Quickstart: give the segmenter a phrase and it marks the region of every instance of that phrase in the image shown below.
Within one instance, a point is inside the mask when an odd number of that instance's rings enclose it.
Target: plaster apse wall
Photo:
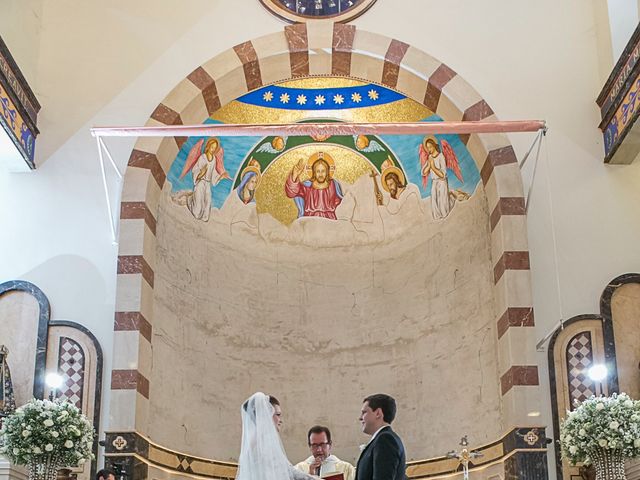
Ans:
[[[35,38],[12,26],[21,22],[24,11],[4,8],[7,0],[1,0],[0,32],[24,70],[43,106],[38,123],[42,132],[35,151],[40,170],[23,176],[0,171],[0,223],[4,226],[0,239],[0,280],[22,278],[38,284],[51,300],[53,318],[65,318],[86,325],[96,334],[105,352],[105,372],[110,371],[117,249],[111,242],[93,139],[88,135],[89,126],[113,124],[142,125],[165,95],[196,66],[241,42],[281,29],[284,25],[267,14],[254,0],[242,0],[243,8],[222,0],[191,0],[182,2],[180,10],[169,0],[116,1],[105,4],[75,0],[43,0],[39,48],[33,48]],[[562,315],[566,318],[586,312],[598,312],[597,300],[606,283],[621,273],[640,270],[640,255],[636,240],[640,235],[640,222],[634,208],[640,201],[640,161],[628,166],[603,166],[603,150],[594,100],[601,87],[598,52],[600,19],[594,15],[600,0],[513,2],[507,0],[427,2],[423,0],[380,1],[355,23],[357,27],[402,40],[442,60],[472,85],[502,119],[545,118],[551,127],[541,159],[551,166],[540,165],[528,217],[536,327],[540,339]],[[562,310],[556,292],[549,209],[549,188],[553,202],[558,248]],[[115,140],[107,142],[121,165],[128,159],[133,141]],[[509,136],[521,158],[532,140],[529,135]],[[547,386],[545,353],[540,353],[541,385]],[[549,411],[538,420],[549,426]],[[109,399],[105,397],[105,424]]]
[[[153,353],[150,383],[150,436],[153,441],[175,450],[209,458],[238,461],[240,434],[239,405],[257,389],[276,395],[283,404],[285,428],[282,436],[291,461],[307,458],[306,431],[317,422],[331,427],[338,456],[355,462],[359,453],[358,445],[367,442],[357,420],[364,396],[381,391],[394,395],[400,404],[395,428],[403,437],[409,458],[419,459],[439,456],[457,444],[463,431],[478,443],[488,443],[504,433],[501,420],[488,215],[485,194],[481,186],[468,202],[457,204],[446,221],[433,222],[429,202],[421,219],[416,206],[407,201],[394,222],[386,222],[386,241],[357,244],[362,235],[347,222],[312,218],[298,220],[290,229],[306,227],[304,244],[270,240],[272,224],[261,214],[254,229],[210,219],[209,223],[197,222],[184,207],[175,207],[165,194],[158,216],[154,293]]]

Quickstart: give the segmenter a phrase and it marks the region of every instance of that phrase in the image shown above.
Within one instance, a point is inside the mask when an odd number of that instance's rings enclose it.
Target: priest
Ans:
[[[319,425],[315,425],[309,431],[307,437],[308,444],[311,454],[307,459],[297,464],[295,468],[305,473],[317,476],[324,477],[330,476],[342,473],[345,480],[355,480],[355,469],[350,463],[341,460],[331,453],[332,446],[331,433],[328,427]]]

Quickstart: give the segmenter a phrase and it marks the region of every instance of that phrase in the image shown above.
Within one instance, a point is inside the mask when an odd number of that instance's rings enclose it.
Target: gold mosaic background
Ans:
[[[333,178],[339,182],[343,188],[343,194],[345,189],[345,184],[352,184],[363,175],[368,174],[373,167],[368,160],[353,150],[341,146],[322,143],[302,146],[288,151],[276,159],[266,170],[256,191],[257,213],[268,213],[285,225],[290,225],[297,217],[297,209],[293,199],[287,197],[284,190],[286,179],[295,164],[302,158],[306,160],[313,154],[321,151],[331,156],[335,163],[335,172]],[[306,172],[301,175],[300,180],[303,181],[309,178]]]
[[[294,201],[286,196],[284,190],[285,181],[295,163],[303,156],[306,160],[311,154],[323,151],[333,156],[336,166],[334,178],[342,184],[352,184],[361,176],[370,172],[372,166],[366,158],[355,151],[339,146],[318,142],[313,145],[309,145],[288,151],[276,158],[264,171],[255,196],[258,213],[268,213],[285,225],[290,225],[297,217],[297,211]],[[377,123],[393,121],[398,122],[409,122],[418,121],[433,115],[432,111],[416,101],[406,98],[395,102],[375,106],[334,110],[291,110],[276,108],[270,108],[247,104],[239,101],[232,101],[214,113],[211,118],[224,123],[294,123],[307,120],[337,119],[347,122],[362,122]],[[367,85],[371,83],[343,77],[312,77],[281,82],[275,85],[293,88],[335,88]],[[300,180],[307,179],[304,173]]]
[[[349,122],[368,122],[372,123],[395,122],[408,122],[419,121],[435,114],[423,105],[413,100],[406,98],[390,103],[376,106],[336,110],[290,110],[260,107],[243,103],[235,100],[224,106],[212,115],[211,118],[225,123],[294,123],[315,118],[321,119],[334,118]],[[342,77],[313,77],[309,78],[288,81],[275,84],[280,86],[294,88],[334,88],[366,85],[370,83]]]

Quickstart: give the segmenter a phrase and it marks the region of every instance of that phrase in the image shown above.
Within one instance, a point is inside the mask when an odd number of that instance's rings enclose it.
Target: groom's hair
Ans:
[[[365,398],[362,403],[367,402],[369,407],[373,410],[378,410],[376,409],[381,408],[383,412],[383,417],[384,421],[390,424],[394,419],[396,415],[397,408],[395,399],[389,395],[383,394],[374,394]]]
[[[318,434],[325,433],[327,438],[327,441],[330,445],[332,442],[331,437],[331,433],[328,427],[319,425],[314,425],[316,426],[311,427],[309,431],[308,430],[307,439],[309,447],[311,445],[310,440],[310,435],[313,434]]]

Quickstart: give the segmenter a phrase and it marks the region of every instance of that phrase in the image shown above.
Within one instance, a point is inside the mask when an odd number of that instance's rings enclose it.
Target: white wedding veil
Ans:
[[[269,396],[261,392],[257,392],[244,402],[241,409],[243,431],[238,472],[235,480],[286,480],[290,478],[290,464],[286,456],[279,434],[273,421],[274,409],[269,400]]]

